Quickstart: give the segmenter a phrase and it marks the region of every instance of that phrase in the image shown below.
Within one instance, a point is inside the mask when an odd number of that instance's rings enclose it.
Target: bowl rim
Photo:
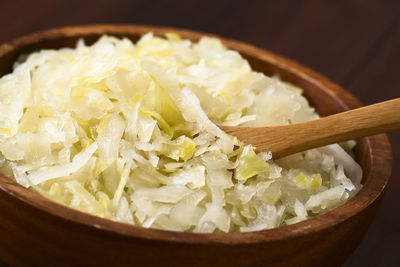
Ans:
[[[364,138],[369,150],[368,156],[371,163],[367,179],[362,188],[355,196],[338,207],[323,214],[298,223],[267,230],[239,233],[241,232],[221,233],[195,233],[160,230],[112,221],[78,211],[57,203],[25,188],[10,178],[0,175],[0,190],[32,207],[64,220],[87,227],[93,228],[131,238],[164,242],[191,244],[250,244],[279,241],[297,238],[323,231],[332,231],[340,224],[361,212],[377,200],[385,188],[391,173],[392,151],[386,134],[382,134]],[[98,35],[106,33],[112,35],[137,34],[141,35],[151,31],[156,35],[163,35],[168,32],[174,32],[185,38],[196,40],[203,36],[215,37],[220,39],[226,46],[243,54],[250,55],[275,66],[316,85],[329,94],[338,98],[342,103],[344,110],[362,106],[361,102],[348,92],[322,75],[292,60],[249,44],[212,34],[189,30],[169,27],[126,24],[97,24],[93,25],[73,26],[55,28],[26,35],[0,45],[0,59],[8,53],[20,48],[31,45],[39,41],[56,39],[62,37],[74,37],[92,34]]]

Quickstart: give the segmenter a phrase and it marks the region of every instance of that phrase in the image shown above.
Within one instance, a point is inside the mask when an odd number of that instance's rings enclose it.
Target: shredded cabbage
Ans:
[[[296,223],[325,212],[346,201],[359,190],[362,173],[361,168],[341,146],[336,144],[296,154],[274,161],[268,151],[256,154],[252,146],[243,144],[238,140],[222,131],[217,125],[281,125],[316,119],[318,115],[302,95],[302,89],[252,70],[248,62],[237,52],[228,49],[217,39],[205,37],[196,43],[183,39],[175,33],[167,33],[166,39],[145,34],[136,44],[127,39],[104,36],[90,47],[80,40],[75,49],[44,50],[28,55],[25,60],[16,63],[13,72],[0,78],[0,171],[24,186],[66,206],[101,217],[126,223],[167,230],[201,232],[255,231]],[[346,142],[344,148],[353,147],[353,142]]]

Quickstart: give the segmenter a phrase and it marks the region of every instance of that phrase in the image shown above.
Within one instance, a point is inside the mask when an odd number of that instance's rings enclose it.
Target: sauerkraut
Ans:
[[[356,143],[350,142],[310,150],[277,160],[272,159],[268,151],[256,154],[252,145],[246,145],[221,130],[217,125],[282,125],[316,119],[318,115],[303,96],[301,88],[252,70],[248,62],[237,52],[228,49],[217,39],[205,37],[195,44],[171,32],[163,38],[147,33],[135,45],[131,40],[105,36],[89,47],[81,39],[74,49],[44,50],[33,53],[16,63],[13,72],[0,78],[0,132],[1,172],[13,178],[22,185],[66,206],[91,214],[116,221],[165,230],[203,232],[257,231],[295,223],[325,212],[343,203],[359,190],[362,173],[361,168],[348,153]]]

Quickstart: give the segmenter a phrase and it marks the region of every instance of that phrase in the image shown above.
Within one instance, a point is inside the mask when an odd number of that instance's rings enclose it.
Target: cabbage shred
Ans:
[[[130,40],[104,36],[90,47],[80,40],[75,49],[44,50],[30,54],[25,61],[16,63],[13,72],[0,78],[0,132],[1,172],[13,178],[19,183],[55,201],[83,212],[121,222],[166,230],[204,232],[255,231],[295,223],[325,212],[343,203],[360,189],[361,168],[342,147],[336,144],[296,154],[274,161],[268,152],[256,154],[254,148],[221,131],[216,125],[282,125],[316,119],[318,115],[301,94],[301,89],[252,70],[248,63],[238,52],[227,49],[219,40],[205,37],[195,44],[172,33],[166,34],[167,38],[156,37],[150,33],[145,35],[134,45]]]

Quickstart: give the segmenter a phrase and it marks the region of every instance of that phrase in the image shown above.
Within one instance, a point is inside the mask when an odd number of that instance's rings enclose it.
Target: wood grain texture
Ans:
[[[262,126],[258,127],[244,126],[218,126],[224,131],[236,137],[245,143],[253,145],[258,152],[264,151],[268,151],[272,152],[273,158],[276,159],[313,148],[319,147],[335,143],[388,132],[400,130],[400,98],[395,99],[356,109],[305,122],[279,126]]]
[[[359,140],[356,153],[357,158],[364,170],[364,187],[356,196],[339,207],[322,215],[300,223],[271,230],[246,233],[212,234],[200,234],[163,231],[143,228],[102,219],[61,206],[41,196],[22,187],[7,177],[0,177],[0,257],[9,265],[47,265],[68,266],[72,264],[83,266],[108,265],[126,265],[151,266],[165,264],[177,266],[203,266],[207,265],[220,266],[245,266],[272,265],[276,266],[311,265],[321,264],[334,266],[343,263],[354,249],[368,228],[377,211],[382,192],[390,176],[391,156],[390,144],[384,134]],[[254,68],[269,75],[278,74],[285,80],[304,88],[306,94],[321,114],[327,115],[359,107],[359,101],[339,86],[317,73],[290,60],[247,44],[227,39],[222,40],[227,46],[237,50],[247,59]],[[127,37],[136,41],[140,34],[150,31],[160,35],[172,30],[187,38],[197,40],[202,34],[189,31],[139,26],[127,26],[101,25],[95,26],[56,29],[27,36],[0,46],[0,74],[10,71],[10,65],[20,54],[43,48],[57,48],[67,46],[73,46],[77,39],[83,37],[89,43],[93,42],[103,33]]]

